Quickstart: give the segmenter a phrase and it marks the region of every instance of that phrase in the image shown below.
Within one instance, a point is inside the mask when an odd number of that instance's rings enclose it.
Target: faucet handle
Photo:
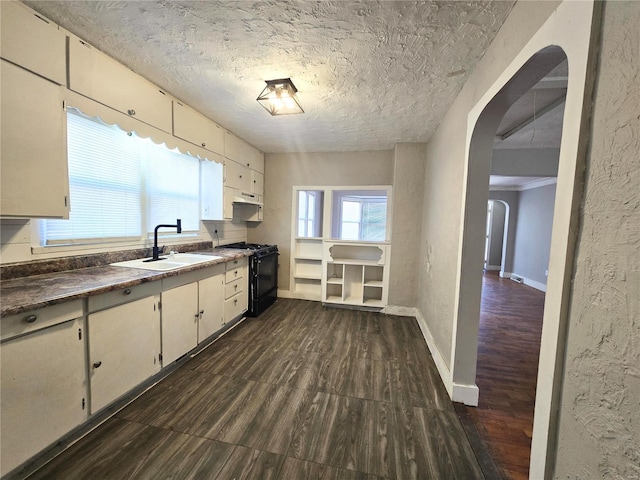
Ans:
[[[162,245],[164,246],[158,248],[158,253],[159,255],[164,253],[164,250],[166,245]]]

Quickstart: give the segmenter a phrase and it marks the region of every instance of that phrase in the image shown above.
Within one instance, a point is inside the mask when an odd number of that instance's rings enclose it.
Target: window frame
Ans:
[[[52,221],[68,221],[53,219],[41,219],[36,222],[31,222],[34,242],[31,249],[34,254],[50,252],[54,249],[61,252],[83,250],[92,250],[101,252],[107,249],[136,246],[146,247],[153,238],[155,225],[149,225],[148,214],[148,173],[152,167],[149,148],[165,148],[169,151],[188,157],[198,164],[196,169],[198,173],[197,186],[197,205],[195,213],[198,229],[185,230],[181,233],[159,231],[159,237],[168,243],[184,243],[184,241],[197,241],[202,239],[202,229],[200,208],[202,200],[199,187],[201,171],[200,163],[206,160],[182,151],[177,148],[170,148],[165,143],[157,144],[150,138],[141,137],[132,132],[125,131],[118,125],[114,125],[104,122],[101,118],[88,115],[76,108],[68,107],[66,115],[74,115],[111,129],[118,129],[139,143],[138,160],[140,164],[140,188],[139,200],[140,218],[139,235],[125,236],[104,236],[84,238],[75,238],[46,240],[43,222]],[[153,147],[144,146],[143,142],[153,142]],[[73,198],[69,200],[73,209]],[[172,222],[176,219],[166,219]]]

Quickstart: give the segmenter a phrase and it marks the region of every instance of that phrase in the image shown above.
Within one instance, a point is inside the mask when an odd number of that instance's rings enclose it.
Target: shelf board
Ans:
[[[334,303],[343,303],[342,298],[343,297],[337,296],[327,296],[325,302]]]
[[[298,237],[298,236],[294,238],[297,241],[308,241],[321,243],[323,241],[323,237]]]
[[[339,277],[329,277],[331,278],[327,278],[327,284],[335,284],[342,285],[343,283],[343,278]]]
[[[295,279],[299,279],[314,280],[321,281],[321,276],[319,275],[298,274],[297,274],[292,275]]]
[[[383,286],[383,282],[379,280],[368,280],[370,281],[366,281],[364,284],[365,287],[377,287],[382,288]]]
[[[304,255],[298,255],[294,257],[295,260],[299,260],[316,261],[322,261],[322,256]]]
[[[348,258],[332,258],[327,262],[329,263],[344,264],[351,265],[374,266],[384,266],[384,263],[380,263],[376,260],[368,260]]]
[[[366,306],[371,306],[382,307],[384,306],[381,299],[378,299],[368,298],[364,300],[363,304]]]

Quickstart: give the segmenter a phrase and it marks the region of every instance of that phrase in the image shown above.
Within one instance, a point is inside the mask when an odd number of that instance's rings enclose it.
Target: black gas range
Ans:
[[[243,242],[220,246],[220,248],[251,250],[254,254],[248,258],[249,282],[248,316],[255,317],[259,315],[275,302],[277,298],[278,270],[278,249],[277,245],[256,244]]]

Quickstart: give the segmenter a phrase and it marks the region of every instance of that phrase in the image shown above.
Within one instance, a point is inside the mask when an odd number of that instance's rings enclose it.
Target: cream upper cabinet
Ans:
[[[252,193],[262,196],[264,195],[264,174],[260,173],[256,171],[252,171]]]
[[[200,177],[201,183],[200,187],[201,209],[201,220],[223,220],[223,172],[224,168],[222,158],[216,155],[219,161],[206,160],[200,161]]]
[[[56,25],[19,2],[15,1],[0,1],[0,39],[0,56],[9,61],[46,78],[60,85],[66,85],[66,35]]]
[[[264,174],[264,154],[235,135],[225,130],[225,157],[251,169]]]
[[[252,179],[251,170],[247,167],[234,161],[226,159],[224,163],[224,186],[236,189],[242,192],[252,192]]]
[[[1,129],[1,198],[0,215],[10,217],[69,218],[66,122],[67,118],[64,103],[64,88],[2,59],[0,67],[2,116]]]
[[[173,135],[213,152],[217,153],[221,155],[224,153],[224,130],[212,121],[191,108],[175,100],[173,102]]]
[[[172,99],[162,90],[142,77],[76,37],[71,37],[69,44],[69,88],[74,91],[164,131],[172,134]]]

